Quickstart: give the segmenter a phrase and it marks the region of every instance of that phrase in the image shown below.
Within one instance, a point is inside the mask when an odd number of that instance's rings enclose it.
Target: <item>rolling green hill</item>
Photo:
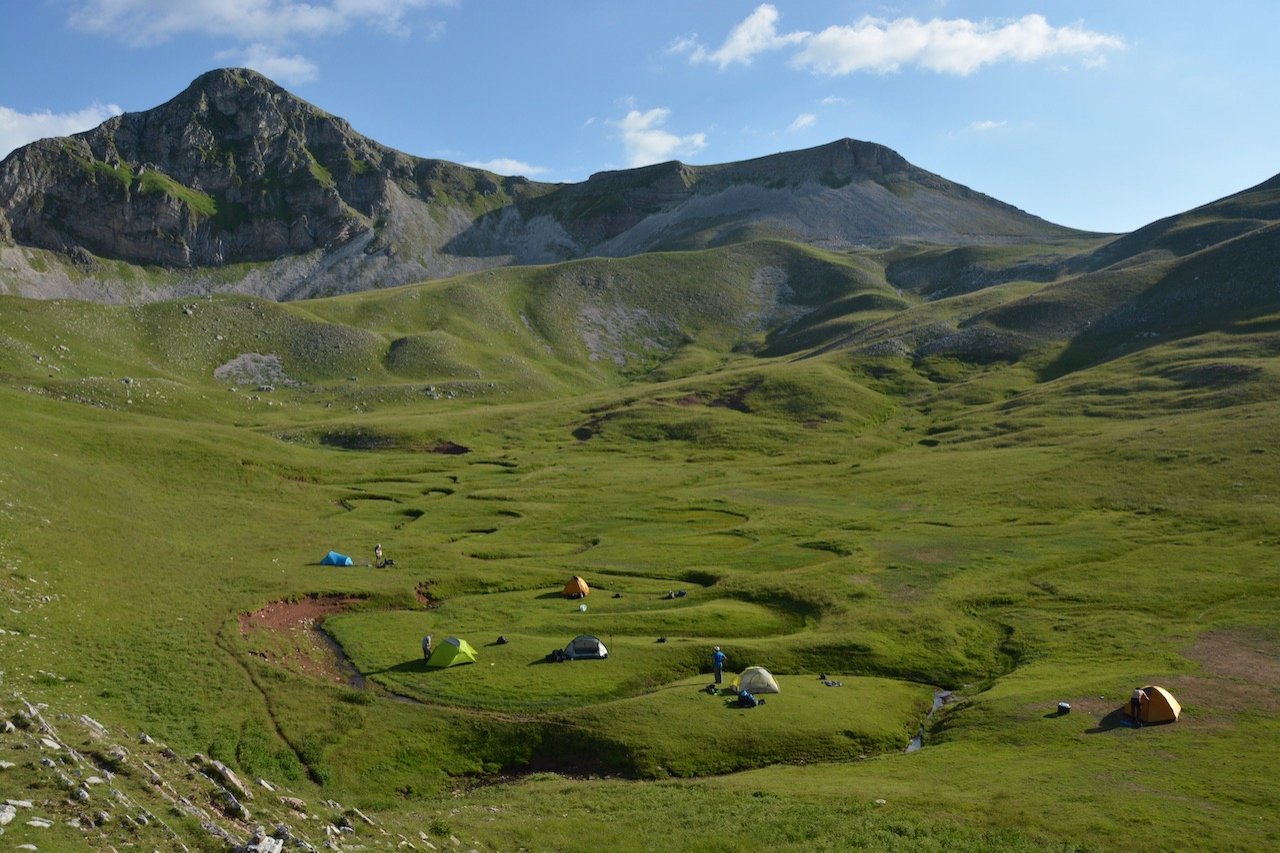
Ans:
[[[1194,252],[1072,274],[1071,245],[948,255],[931,246],[837,254],[781,240],[489,271],[410,286],[288,304],[232,295],[114,306],[64,300],[0,299],[0,541],[4,714],[16,727],[0,737],[7,790],[24,794],[4,838],[50,848],[142,843],[216,850],[277,823],[317,847],[328,837],[388,850],[404,841],[494,849],[709,849],[708,812],[755,822],[759,844],[782,848],[1107,849],[1129,845],[1133,825],[1223,850],[1269,847],[1280,833],[1266,744],[1280,721],[1275,545],[1278,390],[1269,224]],[[783,692],[746,712],[705,691],[712,645],[724,647],[732,670],[759,663],[780,677]],[[1129,689],[1162,683],[1184,703],[1175,725],[1131,730],[1117,721]],[[430,672],[421,663],[423,634],[464,636],[480,651],[477,664]],[[612,651],[607,661],[546,664],[545,656],[580,632],[600,635]],[[593,585],[584,610],[558,593],[571,574]],[[215,760],[235,770],[248,793],[228,802]],[[329,548],[353,555],[350,569],[317,565]],[[1028,264],[1063,267],[1047,282],[1020,275]],[[372,543],[381,541],[395,566],[370,567]],[[965,286],[977,268],[997,283]],[[923,726],[923,749],[902,753]],[[951,699],[928,714],[935,690]]]
[[[415,175],[385,216],[355,204],[368,172],[336,167],[344,138],[337,120],[256,79],[224,72],[183,95],[196,100],[267,91],[299,184],[334,185],[333,227],[369,227],[355,252],[295,251],[182,270],[18,243],[4,245],[0,282],[13,295],[38,278],[46,298],[0,297],[0,826],[5,843],[48,849],[246,849],[254,835],[297,840],[299,849],[770,850],[1112,850],[1147,840],[1198,849],[1259,851],[1280,843],[1271,749],[1280,721],[1280,468],[1280,283],[1276,180],[1121,237],[1068,233],[911,166],[884,148],[850,141],[751,163],[609,172],[578,185],[483,184],[483,176],[369,147]],[[187,212],[196,234],[235,233],[173,163],[148,179],[113,162],[144,118],[135,116],[57,150],[91,149],[92,188]],[[445,196],[471,209],[431,239],[477,264],[404,266],[393,276],[387,259],[425,234],[416,216]],[[708,690],[714,646],[728,654],[728,681],[749,664],[770,668],[782,690],[751,710]],[[1174,725],[1128,727],[1121,710],[1134,686],[1167,687],[1184,709]],[[466,638],[479,657],[465,667],[427,668],[423,635]],[[544,257],[499,249],[516,221],[561,227]],[[854,240],[859,223],[837,211],[856,202],[895,222],[892,240]],[[553,662],[577,634],[597,635],[611,650],[607,660]],[[560,592],[574,575],[594,590],[580,602]],[[352,556],[351,567],[320,564],[330,549]],[[768,215],[743,212],[773,192]],[[395,562],[373,566],[375,542]]]

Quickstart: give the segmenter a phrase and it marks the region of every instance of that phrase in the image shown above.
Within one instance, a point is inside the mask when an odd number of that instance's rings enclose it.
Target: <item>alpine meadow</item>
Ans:
[[[911,164],[889,148],[856,139],[719,166],[667,163],[599,173],[580,183],[544,183],[391,150],[250,70],[205,73],[167,104],[17,149],[0,163],[0,806],[4,846],[59,850],[1113,850],[1151,843],[1167,849],[1262,850],[1280,847],[1276,752],[1280,715],[1280,177],[1123,235],[1063,228]],[[1160,686],[1181,705],[1176,722],[1139,725],[1127,715],[1134,688]],[[780,691],[749,709],[728,688],[751,665],[770,671]],[[465,640],[476,659],[428,666],[421,644]],[[608,656],[561,660],[573,639],[595,637]],[[715,647],[726,656],[724,684],[712,685]],[[320,563],[333,550],[352,565]]]

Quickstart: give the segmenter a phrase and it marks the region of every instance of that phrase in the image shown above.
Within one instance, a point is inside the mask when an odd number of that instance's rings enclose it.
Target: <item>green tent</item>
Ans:
[[[426,664],[429,667],[443,668],[468,663],[473,663],[477,660],[475,649],[466,641],[456,637],[448,637],[433,651]]]

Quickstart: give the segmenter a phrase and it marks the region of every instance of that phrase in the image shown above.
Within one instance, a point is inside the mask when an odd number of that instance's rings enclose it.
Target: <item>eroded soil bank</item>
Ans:
[[[241,614],[239,624],[241,636],[248,637],[256,631],[266,631],[270,636],[269,640],[249,653],[271,663],[289,668],[311,676],[356,687],[365,687],[364,679],[350,662],[341,648],[321,627],[327,617],[344,611],[359,602],[360,598],[345,596],[310,596],[295,600],[272,602],[257,612]]]

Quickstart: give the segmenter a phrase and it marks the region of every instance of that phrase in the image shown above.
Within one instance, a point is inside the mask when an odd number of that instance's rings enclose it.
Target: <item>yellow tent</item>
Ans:
[[[1181,707],[1178,701],[1166,690],[1162,687],[1156,686],[1148,686],[1141,688],[1148,698],[1141,703],[1138,722],[1147,723],[1158,723],[1173,722],[1177,720],[1181,712]],[[1126,703],[1123,709],[1125,717],[1132,717],[1131,703]]]
[[[584,598],[590,593],[590,589],[586,582],[581,577],[575,576],[564,586],[563,595],[570,598]]]

